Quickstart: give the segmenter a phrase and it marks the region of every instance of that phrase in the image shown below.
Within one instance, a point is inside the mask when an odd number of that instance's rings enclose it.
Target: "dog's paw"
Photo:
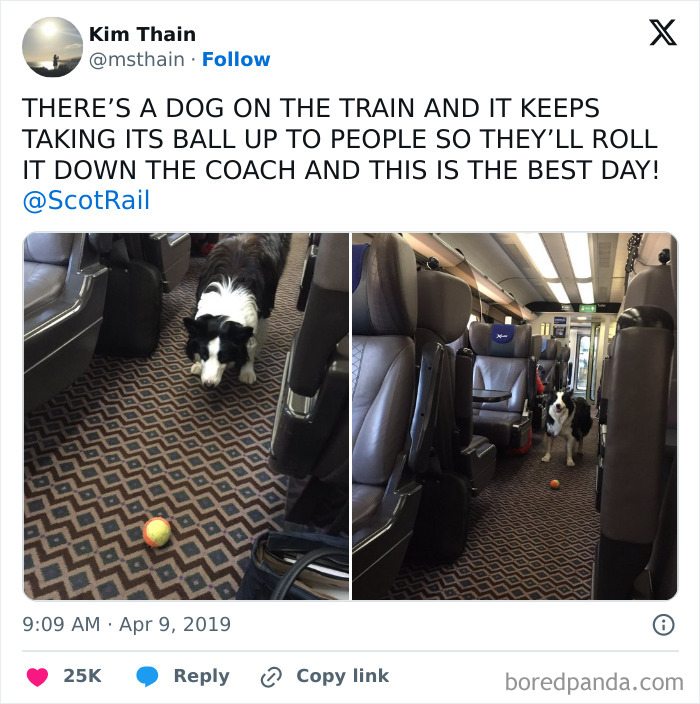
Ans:
[[[573,459],[567,459],[567,466],[571,467],[575,466]]]
[[[201,362],[195,362],[191,367],[190,372],[191,374],[196,375],[200,375],[202,371],[202,366]]]
[[[243,383],[251,385],[255,383],[256,379],[256,375],[252,366],[245,365],[241,370],[239,376],[239,380]]]
[[[542,462],[546,463],[550,461],[550,454],[547,454],[541,458],[541,462]]]

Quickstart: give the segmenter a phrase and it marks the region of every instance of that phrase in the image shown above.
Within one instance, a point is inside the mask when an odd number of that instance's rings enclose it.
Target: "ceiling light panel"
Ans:
[[[538,233],[525,234],[515,233],[521,244],[526,251],[535,266],[539,271],[543,278],[548,279],[558,279],[559,276],[552,262],[540,236]]]
[[[591,304],[595,303],[595,299],[592,281],[587,283],[579,283],[577,284],[579,292],[581,299],[581,303],[586,304]]]
[[[548,283],[548,285],[553,294],[559,303],[565,304],[569,304],[570,301],[562,283]]]
[[[592,276],[588,238],[588,233],[563,233],[573,271],[577,279],[590,279]]]

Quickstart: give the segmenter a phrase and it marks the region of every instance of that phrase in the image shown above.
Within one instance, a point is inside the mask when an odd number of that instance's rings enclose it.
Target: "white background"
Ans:
[[[697,2],[120,2],[2,2],[1,220],[0,257],[1,360],[0,369],[2,528],[0,702],[262,701],[630,701],[698,702],[698,628],[697,315],[698,293],[698,8]],[[543,231],[672,232],[679,240],[679,378],[684,380],[679,417],[679,593],[670,603],[521,602],[301,603],[32,603],[22,592],[22,468],[20,252],[22,238],[31,231],[249,231]],[[599,153],[580,149],[573,158],[659,160],[657,180],[495,181],[303,181],[137,181],[133,183],[22,181],[23,158],[223,158],[200,150],[128,154],[26,150],[20,130],[24,127],[179,127],[211,129],[251,127],[348,127],[458,128],[511,127],[576,129],[583,136],[595,128],[648,130],[657,149]],[[268,120],[252,123],[229,118],[211,121],[139,120],[26,120],[21,97],[130,97],[133,106],[150,96],[156,105],[168,97],[329,97],[413,97],[419,105],[428,97],[473,97],[485,107],[490,97],[561,97],[598,98],[599,118],[489,120],[485,114],[470,120]],[[60,614],[69,623],[79,614],[117,623],[124,617],[181,619],[186,615],[229,615],[235,627],[226,635],[39,634],[22,632],[21,618]],[[683,675],[686,689],[677,693],[506,694],[505,672],[534,675]],[[35,20],[56,14],[74,22],[86,40],[84,62],[68,77],[49,81],[29,71],[21,55],[22,34]],[[83,193],[100,188],[151,189],[149,212],[59,211],[29,216],[22,207],[23,194],[38,187]],[[562,159],[572,155],[548,150],[430,153],[330,151],[312,155],[276,148],[273,158]],[[151,24],[164,28],[180,26],[196,30],[195,44],[88,43],[90,25],[130,29]],[[294,683],[294,671],[304,666],[325,670],[382,667],[392,672],[391,685],[329,688]],[[143,51],[184,54],[184,69],[91,69],[86,59],[93,50],[126,54]],[[270,69],[201,68],[201,51],[271,53]],[[231,670],[227,687],[170,686],[173,667]],[[104,685],[99,688],[61,684],[63,667],[102,667]],[[649,45],[656,34],[648,19],[675,20],[670,30],[678,46]],[[146,663],[160,668],[161,680],[143,694],[133,672]],[[650,622],[662,611],[676,619],[676,632],[663,639],[653,633]],[[272,664],[286,670],[282,683],[270,691],[260,688],[259,677]],[[50,681],[37,690],[24,677],[28,667],[47,667]],[[160,652],[191,649],[226,653]],[[237,151],[233,158],[263,158]]]

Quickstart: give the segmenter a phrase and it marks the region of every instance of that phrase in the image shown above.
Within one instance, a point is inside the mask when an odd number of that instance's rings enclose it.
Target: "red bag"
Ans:
[[[521,456],[527,453],[530,449],[532,445],[532,428],[530,428],[528,441],[524,447],[518,448],[514,448],[507,451],[505,455],[512,456]]]

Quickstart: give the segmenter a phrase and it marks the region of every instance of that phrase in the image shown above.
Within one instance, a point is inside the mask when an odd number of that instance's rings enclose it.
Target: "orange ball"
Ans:
[[[167,543],[170,537],[171,529],[169,522],[165,518],[159,517],[155,517],[146,522],[143,529],[143,537],[146,543],[152,547],[161,547]]]
[[[559,489],[560,485],[560,484],[559,480],[553,479],[555,480],[551,480],[550,485],[551,488],[554,489]]]

